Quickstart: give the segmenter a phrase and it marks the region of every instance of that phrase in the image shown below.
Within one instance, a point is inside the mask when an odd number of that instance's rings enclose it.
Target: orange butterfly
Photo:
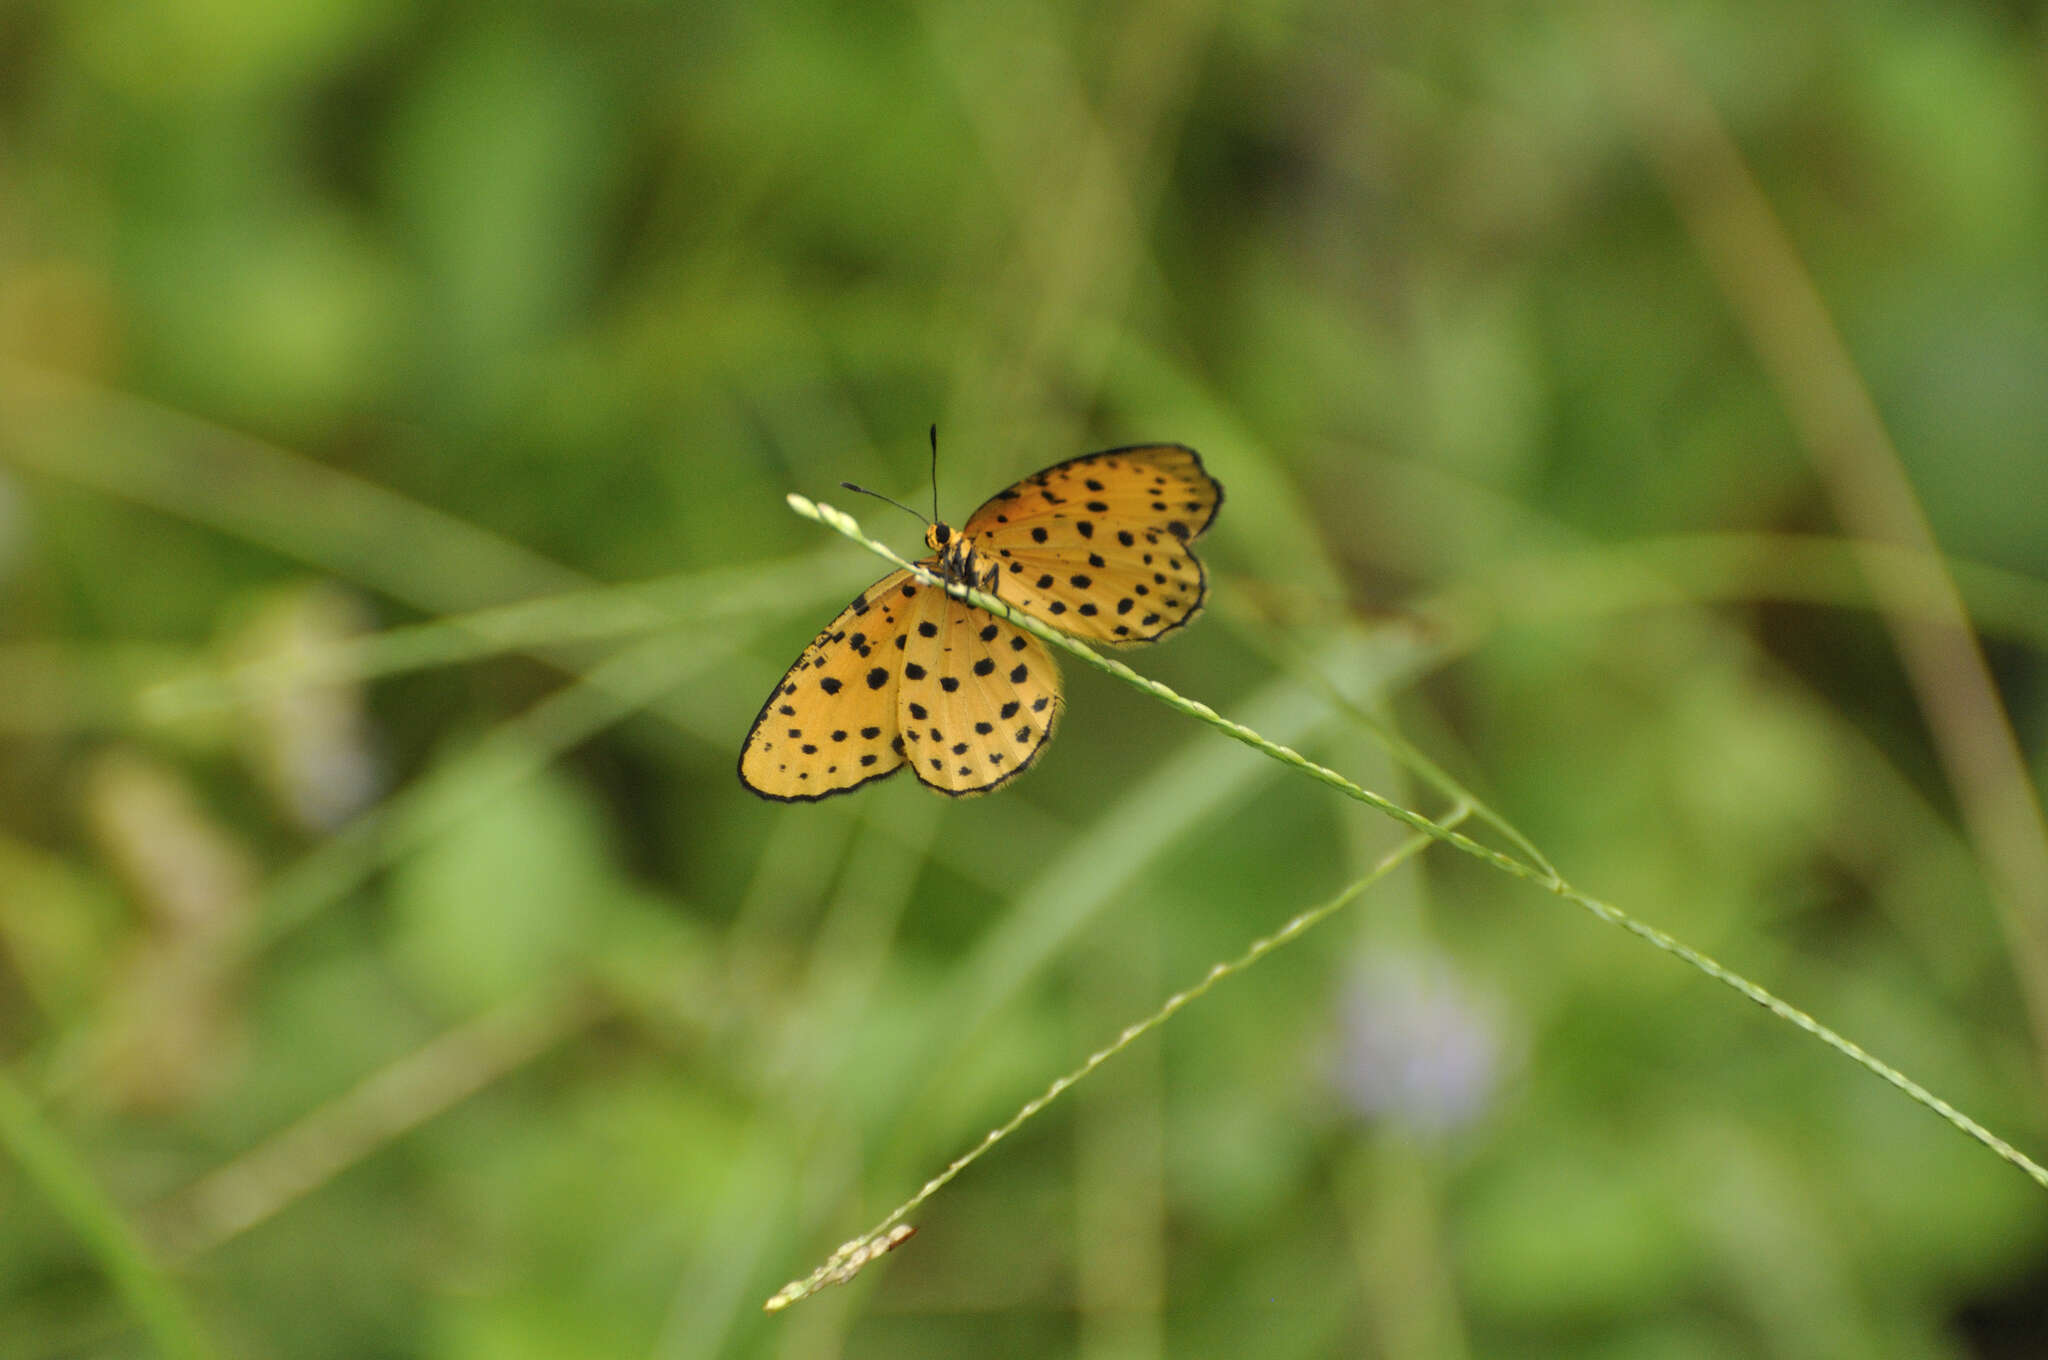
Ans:
[[[952,796],[986,792],[1021,774],[1046,746],[1061,702],[1061,676],[1050,652],[1032,635],[899,569],[862,593],[814,640],[771,693],[741,747],[739,779],[757,795],[781,801],[812,801],[852,789],[909,765],[925,785]],[[1224,495],[1193,450],[1174,443],[1119,448],[1071,459],[1029,476],[981,505],[958,532],[943,522],[928,523],[924,541],[934,554],[918,564],[949,581],[972,586],[1078,639],[1115,644],[1149,642],[1189,622],[1205,603],[1206,573],[1187,545],[1210,527]]]

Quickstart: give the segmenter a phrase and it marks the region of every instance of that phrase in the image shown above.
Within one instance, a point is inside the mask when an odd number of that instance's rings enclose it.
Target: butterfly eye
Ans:
[[[934,523],[929,530],[930,545],[934,548],[942,548],[950,541],[952,534],[950,527],[943,523]]]

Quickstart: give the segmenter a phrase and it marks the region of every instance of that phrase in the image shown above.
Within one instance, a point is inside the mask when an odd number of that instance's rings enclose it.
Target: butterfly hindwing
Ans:
[[[758,794],[783,801],[810,801],[845,791],[894,772],[905,761],[897,714],[909,610],[900,592],[910,573],[897,570],[858,596],[808,647],[773,690],[742,746],[738,768],[741,781]]]
[[[1041,642],[1007,622],[934,588],[909,583],[915,605],[921,605],[906,647],[898,706],[906,754],[918,779],[933,788],[953,796],[986,792],[1027,769],[1049,740],[1060,703],[1061,678],[1055,661]]]
[[[1209,527],[1222,501],[1222,488],[1206,473],[1196,452],[1179,445],[1147,445],[1106,451],[1067,461],[1025,479],[980,506],[963,529],[1002,570],[998,593],[1005,601],[1078,638],[1116,643],[1147,642],[1189,622],[1203,606],[1207,576],[1187,545]]]

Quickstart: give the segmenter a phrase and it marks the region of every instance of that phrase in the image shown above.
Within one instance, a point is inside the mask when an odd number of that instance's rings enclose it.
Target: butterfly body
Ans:
[[[1042,642],[1007,621],[897,570],[863,592],[821,632],[771,693],[742,746],[738,774],[749,790],[778,801],[815,801],[910,766],[925,785],[954,796],[987,792],[1027,769],[1048,743],[1061,703],[1060,671]],[[1206,575],[1187,545],[1212,523],[1223,494],[1192,449],[1170,444],[1113,449],[1059,463],[998,492],[957,529],[938,521],[927,525],[925,568],[946,581],[975,588],[1072,636],[1113,645],[1150,641],[1191,621],[1206,597]]]
[[[975,550],[972,536],[958,533],[942,521],[927,526],[926,543],[938,556],[920,563],[950,582],[978,589],[990,594],[997,594],[1001,566]]]

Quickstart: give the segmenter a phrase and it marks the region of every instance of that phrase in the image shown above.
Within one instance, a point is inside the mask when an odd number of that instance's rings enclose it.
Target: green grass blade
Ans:
[[[25,1179],[39,1189],[80,1236],[159,1353],[174,1360],[201,1360],[217,1353],[204,1337],[185,1302],[153,1260],[117,1206],[105,1194],[83,1162],[10,1075],[0,1071],[0,1140],[22,1169]]]

